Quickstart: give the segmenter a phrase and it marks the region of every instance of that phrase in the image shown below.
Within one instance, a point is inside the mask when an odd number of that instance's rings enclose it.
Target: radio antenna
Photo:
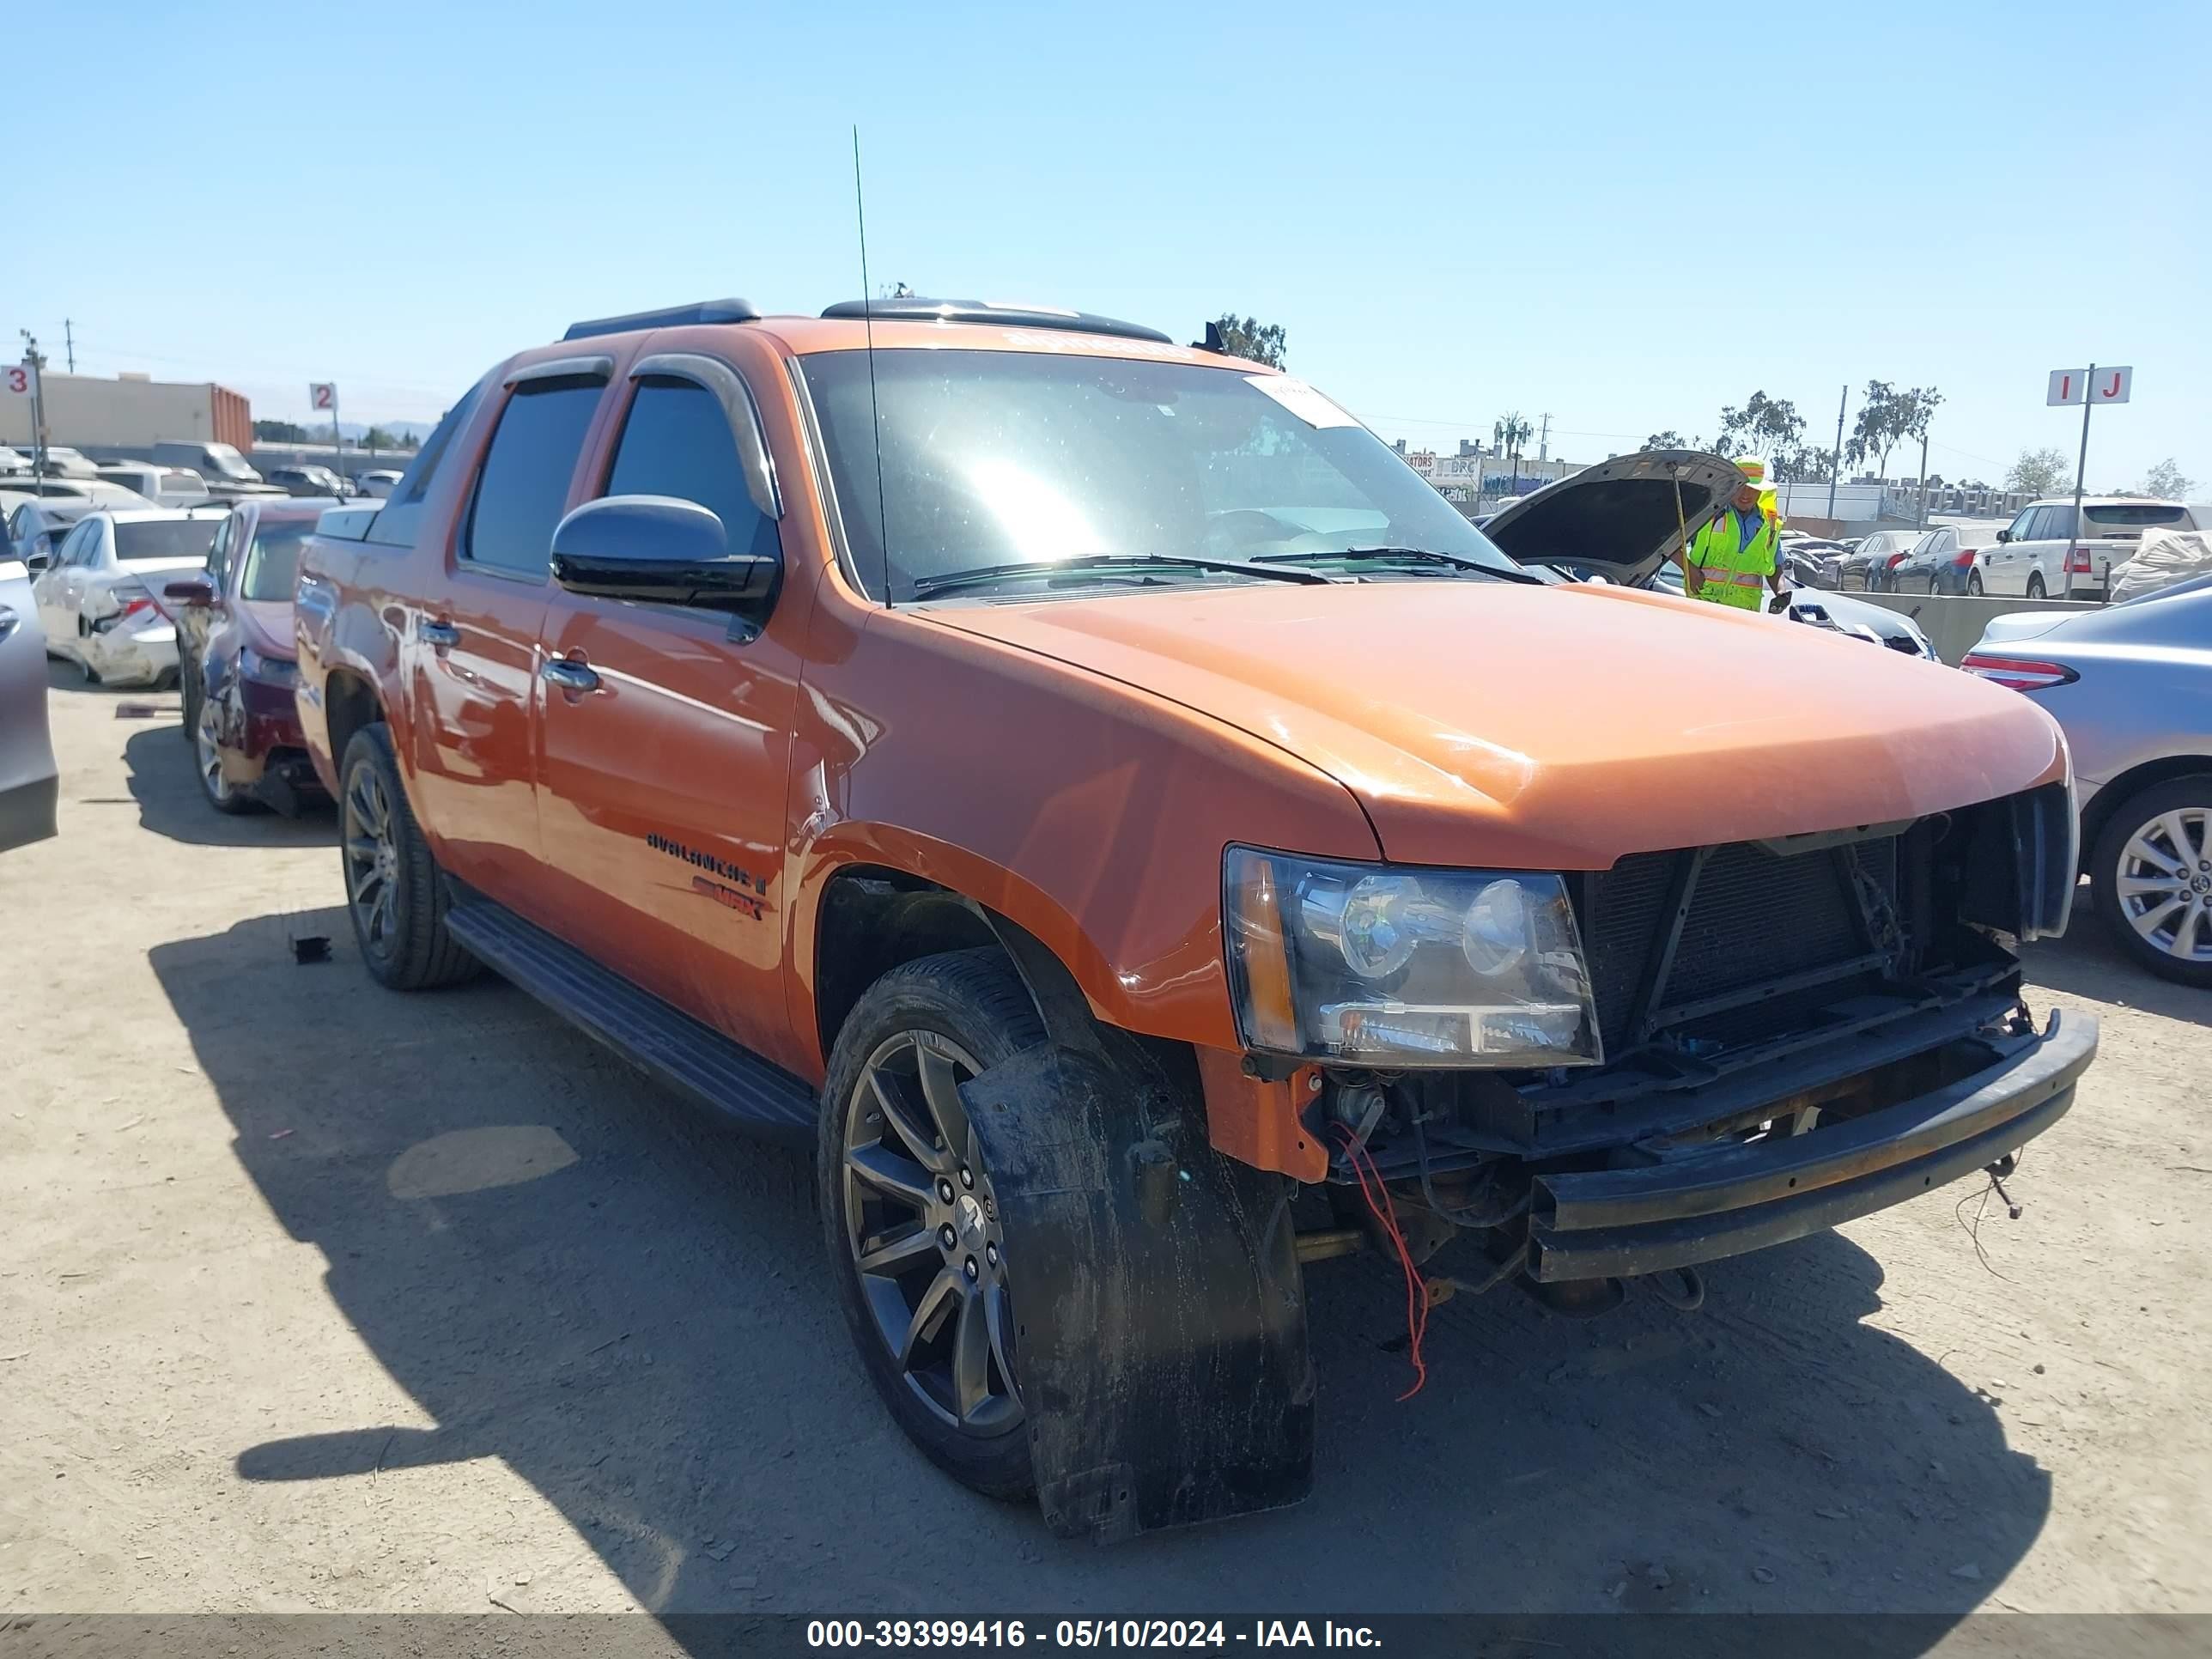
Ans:
[[[853,129],[856,206],[862,279],[862,301],[871,399],[872,429],[878,506],[878,537],[884,602],[887,611],[895,605],[889,566],[889,534],[881,451],[880,416],[872,338],[872,292],[869,283],[866,251],[860,136],[856,123]]]

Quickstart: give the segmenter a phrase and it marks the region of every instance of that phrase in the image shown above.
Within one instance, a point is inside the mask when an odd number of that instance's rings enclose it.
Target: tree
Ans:
[[[2005,481],[2007,490],[2021,491],[2034,496],[2046,496],[2058,492],[2066,477],[2066,459],[2062,452],[2053,447],[2033,450],[2023,449],[2008,471]]]
[[[1845,445],[1844,456],[1854,465],[1874,459],[1878,476],[1886,476],[1890,452],[1905,439],[1924,440],[1936,408],[1944,400],[1934,387],[1899,390],[1885,382],[1872,380],[1867,385],[1851,437]]]
[[[1735,454],[1751,453],[1773,460],[1796,448],[1807,423],[1788,399],[1771,399],[1762,390],[1754,392],[1741,410],[1730,406],[1721,410],[1717,447]]]
[[[400,440],[382,427],[372,424],[361,440],[361,447],[374,450],[391,450],[403,447]]]
[[[1825,483],[1830,480],[1832,470],[1831,452],[1824,447],[1794,442],[1776,453],[1772,459],[1774,473],[1778,483]]]
[[[1494,436],[1499,453],[1512,459],[1516,475],[1520,459],[1525,453],[1525,444],[1534,433],[1533,425],[1516,410],[1501,417],[1494,426]]]
[[[267,419],[257,419],[252,423],[255,440],[276,442],[301,442],[306,441],[307,434],[303,428],[294,422]]]
[[[1642,447],[1645,449],[1685,449],[1695,447],[1678,432],[1670,428],[1650,435],[1645,439]]]
[[[2149,496],[2177,500],[2185,499],[2196,485],[2196,481],[2181,472],[2173,458],[2170,457],[2150,467],[2139,487],[2140,493]]]
[[[1284,366],[1286,352],[1286,331],[1283,325],[1261,324],[1250,316],[1240,319],[1232,313],[1221,315],[1212,326],[1218,331],[1223,352],[1279,368]]]

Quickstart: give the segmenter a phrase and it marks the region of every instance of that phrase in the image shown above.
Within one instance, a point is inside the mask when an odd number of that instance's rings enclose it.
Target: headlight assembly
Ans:
[[[1559,875],[1356,865],[1231,847],[1224,864],[1229,969],[1241,1034],[1248,1048],[1291,1056],[1391,1067],[1534,1067],[1599,1063],[1602,1050],[1576,920]]]

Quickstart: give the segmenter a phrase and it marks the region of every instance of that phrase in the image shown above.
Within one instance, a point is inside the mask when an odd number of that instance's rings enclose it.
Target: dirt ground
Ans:
[[[1295,1510],[1103,1551],[1055,1541],[1033,1512],[968,1495],[911,1452],[870,1392],[831,1299],[802,1164],[708,1125],[502,983],[410,998],[380,990],[360,967],[341,909],[331,818],[218,817],[198,798],[173,697],[85,689],[58,669],[52,704],[64,775],[62,836],[0,861],[0,1612],[738,1610],[874,1613],[1692,1609],[2159,1612],[2212,1611],[2212,1449],[2206,1197],[2212,1194],[2212,998],[2148,979],[2108,951],[2091,919],[2031,957],[2034,1002],[2091,1010],[2104,1021],[2104,1050],[2072,1113],[2026,1156],[2015,1222],[1966,1184],[1823,1237],[1712,1268],[1704,1310],[1682,1316],[1647,1297],[1591,1323],[1558,1318],[1513,1292],[1448,1305],[1431,1324],[1427,1390],[1406,1404],[1397,1281],[1367,1261],[1311,1270],[1322,1435],[1315,1495]],[[287,941],[327,935],[332,959],[300,966]]]

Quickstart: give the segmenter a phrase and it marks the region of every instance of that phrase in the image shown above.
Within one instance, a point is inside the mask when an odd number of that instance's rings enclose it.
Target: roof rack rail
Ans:
[[[739,323],[757,320],[761,314],[747,300],[732,297],[576,322],[562,337],[566,341],[647,329],[699,325]]]
[[[963,324],[988,324],[1095,334],[1169,344],[1174,343],[1170,336],[1152,328],[1106,317],[1062,309],[989,302],[903,296],[868,301],[849,301],[830,305],[820,313],[824,319],[933,321]]]

